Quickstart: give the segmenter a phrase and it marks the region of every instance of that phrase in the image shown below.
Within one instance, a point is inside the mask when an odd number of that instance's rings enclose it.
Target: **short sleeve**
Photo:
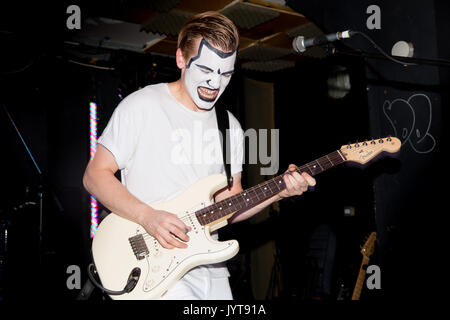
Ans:
[[[230,159],[231,163],[230,165],[231,169],[231,174],[233,175],[237,173],[242,172],[243,163],[244,159],[244,136],[243,131],[239,122],[232,113],[228,112],[229,116],[230,139],[231,141],[230,147],[231,151],[231,155]]]
[[[135,152],[138,140],[140,126],[138,121],[139,117],[136,113],[136,108],[131,105],[134,102],[126,97],[118,106],[113,113],[107,125],[98,141],[101,144],[112,153],[119,168],[121,170],[125,168]]]

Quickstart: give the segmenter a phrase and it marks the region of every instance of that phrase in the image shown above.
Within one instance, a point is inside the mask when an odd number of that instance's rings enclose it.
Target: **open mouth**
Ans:
[[[210,102],[215,100],[218,94],[219,90],[217,89],[209,89],[205,87],[198,87],[197,90],[198,94],[200,98],[201,99],[205,101]]]

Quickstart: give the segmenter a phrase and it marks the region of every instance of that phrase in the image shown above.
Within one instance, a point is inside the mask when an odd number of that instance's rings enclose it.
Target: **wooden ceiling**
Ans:
[[[307,37],[318,35],[322,32],[305,17],[286,6],[277,3],[282,1],[272,0],[216,0],[212,1],[198,0],[169,0],[153,1],[142,0],[138,1],[131,1],[133,5],[129,4],[125,7],[108,12],[108,17],[119,20],[140,25],[142,31],[161,36],[156,41],[152,41],[144,46],[143,51],[148,53],[174,56],[177,48],[177,36],[183,24],[192,16],[198,13],[211,10],[218,11],[230,18],[238,27],[240,34],[240,45],[238,51],[238,56],[243,66],[248,62],[248,65],[276,69],[276,65],[283,66],[294,64],[295,60],[302,59],[306,56],[297,54],[292,50],[292,41],[295,36],[300,35]],[[320,56],[321,52],[312,50],[309,55]]]
[[[277,5],[267,1],[253,0],[247,1],[235,0],[202,1],[196,0],[181,0],[171,11],[179,11],[188,13],[192,15],[202,12],[211,10],[218,11],[223,13],[233,20],[238,27],[240,34],[240,41],[239,52],[242,52],[251,47],[257,45],[265,47],[274,47],[281,48],[292,51],[292,38],[286,35],[286,31],[292,30],[306,24],[310,23],[304,16],[285,6]],[[148,52],[170,55],[175,55],[177,41],[177,37],[173,35],[167,34],[165,38],[144,49]],[[245,24],[245,19],[250,20],[259,14],[261,17],[261,13],[272,14],[270,19],[261,22],[249,28]],[[142,23],[143,28],[145,31],[149,21],[157,17],[152,15],[147,21]],[[244,23],[240,23],[236,21],[233,16],[238,16],[241,15]]]

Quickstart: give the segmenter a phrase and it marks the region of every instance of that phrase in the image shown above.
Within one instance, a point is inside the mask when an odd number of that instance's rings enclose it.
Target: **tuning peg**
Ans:
[[[367,145],[367,141],[366,139],[363,143],[363,146],[367,146],[368,144]]]
[[[359,146],[359,145],[358,141],[356,141],[355,146],[357,149]]]
[[[370,143],[372,144],[376,144],[376,143],[372,137],[372,139]]]
[[[392,137],[389,135],[387,139],[388,142],[391,142],[392,141]]]
[[[381,139],[380,138],[379,143],[383,143],[384,141],[385,140]]]
[[[348,143],[347,148],[347,149],[351,149],[352,148],[350,143]]]

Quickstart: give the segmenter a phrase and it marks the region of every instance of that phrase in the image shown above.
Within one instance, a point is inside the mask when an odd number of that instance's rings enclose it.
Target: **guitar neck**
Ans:
[[[282,174],[239,193],[226,199],[204,208],[196,212],[196,215],[201,225],[207,225],[239,211],[249,209],[269,198],[277,194],[286,188]],[[297,169],[298,172],[306,172],[312,176],[316,175],[342,163],[346,160],[340,151],[336,149],[336,151],[317,159],[302,166]]]
[[[355,286],[352,296],[352,300],[359,300],[366,274],[366,268],[369,262],[369,257],[365,256],[364,256],[363,257],[358,276]]]

